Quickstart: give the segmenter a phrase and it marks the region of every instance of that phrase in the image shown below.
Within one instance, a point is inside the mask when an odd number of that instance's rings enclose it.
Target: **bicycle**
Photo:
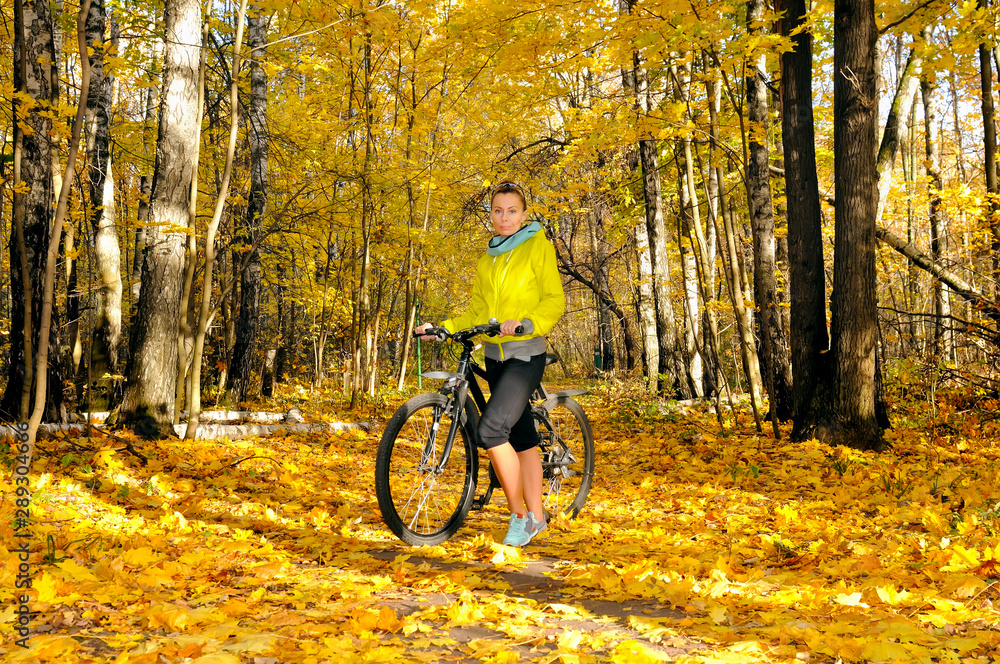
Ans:
[[[485,370],[472,359],[475,337],[482,335],[497,336],[501,330],[495,321],[450,333],[444,328],[431,328],[423,333],[453,340],[462,345],[456,372],[432,371],[421,376],[446,381],[438,391],[410,398],[390,418],[380,442],[376,460],[376,492],[383,519],[395,535],[410,545],[433,545],[447,540],[461,527],[470,509],[483,510],[500,484],[491,464],[488,468],[489,481],[482,495],[476,496],[479,472],[478,420],[487,402],[476,376],[485,379]],[[572,397],[587,393],[579,388],[549,394],[541,384],[531,398],[531,411],[539,433],[543,475],[543,497],[547,514],[575,517],[585,503],[592,482],[594,463],[593,432],[584,410]],[[557,361],[554,355],[547,355],[546,366]]]

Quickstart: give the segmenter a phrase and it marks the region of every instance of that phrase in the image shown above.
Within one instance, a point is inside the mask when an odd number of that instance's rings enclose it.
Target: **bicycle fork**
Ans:
[[[461,382],[449,392],[448,401],[442,410],[446,412],[450,409],[452,418],[440,459],[437,464],[431,469],[434,475],[440,475],[447,465],[462,418],[465,402],[468,392],[468,382]],[[440,421],[440,417],[435,417],[434,427],[429,444],[433,449],[433,443]]]

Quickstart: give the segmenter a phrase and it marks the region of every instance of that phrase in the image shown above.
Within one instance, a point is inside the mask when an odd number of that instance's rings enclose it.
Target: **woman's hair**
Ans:
[[[490,204],[492,208],[494,198],[499,194],[510,193],[515,193],[520,199],[522,203],[523,209],[527,209],[526,197],[521,186],[514,182],[510,181],[503,181],[493,187],[490,196]]]

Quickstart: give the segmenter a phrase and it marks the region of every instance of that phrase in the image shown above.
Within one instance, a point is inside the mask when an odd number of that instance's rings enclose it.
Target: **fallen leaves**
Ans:
[[[692,412],[644,420],[639,434],[597,396],[587,405],[598,439],[598,467],[590,500],[577,521],[553,520],[546,537],[521,550],[499,544],[506,520],[499,503],[470,515],[466,527],[443,545],[412,550],[395,541],[381,523],[371,484],[375,432],[237,441],[172,441],[147,445],[148,466],[106,448],[66,465],[41,456],[32,476],[33,636],[27,651],[0,644],[0,655],[13,661],[224,662],[431,662],[475,659],[492,662],[796,661],[921,661],[1000,657],[1000,614],[993,608],[1000,569],[1000,455],[990,442],[1000,436],[989,422],[976,427],[978,439],[944,442],[926,439],[918,429],[893,431],[894,452],[875,457],[812,443],[778,445],[748,432],[720,431],[715,420]],[[10,608],[17,556],[6,555],[0,573],[0,599]],[[14,507],[8,499],[0,508],[0,542],[9,543]],[[0,612],[0,634],[9,635],[17,616],[8,608]]]

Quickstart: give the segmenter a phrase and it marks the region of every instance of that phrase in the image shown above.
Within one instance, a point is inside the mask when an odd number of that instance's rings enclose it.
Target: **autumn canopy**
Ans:
[[[0,659],[27,662],[615,661],[991,661],[1000,657],[996,583],[1000,575],[997,401],[1000,397],[1000,195],[995,104],[1000,63],[1000,8],[993,2],[825,0],[398,1],[14,0],[3,5],[0,56],[0,421],[6,422],[0,512]],[[387,420],[403,400],[438,387],[419,372],[454,369],[452,346],[413,341],[413,327],[464,311],[476,265],[491,235],[488,191],[508,179],[526,191],[529,215],[555,247],[567,311],[547,340],[560,362],[547,370],[546,384],[590,390],[580,401],[594,424],[597,458],[592,494],[577,520],[556,519],[546,537],[520,552],[501,545],[503,513],[496,500],[443,545],[414,550],[395,540],[381,522],[373,485],[375,448]]]

